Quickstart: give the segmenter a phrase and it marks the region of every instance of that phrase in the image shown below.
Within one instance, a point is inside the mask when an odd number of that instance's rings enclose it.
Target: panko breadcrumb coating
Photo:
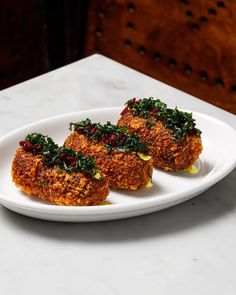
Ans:
[[[133,104],[130,104],[130,108],[128,107],[121,113],[121,117],[118,122],[118,126],[126,126],[128,132],[133,133],[145,140],[152,156],[154,161],[154,166],[155,166],[166,171],[177,171],[186,169],[195,163],[199,156],[202,150],[202,145],[200,136],[195,128],[194,124],[191,131],[183,131],[173,126],[173,130],[166,128],[162,119],[158,119],[159,112],[155,108],[151,108],[152,104],[150,102],[150,109],[145,113],[143,117],[136,115],[134,111],[135,105],[141,102],[143,100],[133,100]],[[175,139],[175,129],[180,133],[176,133],[179,138]],[[140,114],[143,114],[141,110],[138,110]],[[181,133],[186,132],[183,136]],[[177,110],[180,114],[182,116],[181,112]],[[187,118],[190,118],[189,113]]]
[[[49,167],[43,160],[43,156],[39,154],[35,154],[30,151],[26,151],[24,147],[21,147],[17,149],[12,165],[12,174],[13,182],[25,193],[30,196],[34,196],[44,200],[49,201],[57,205],[72,206],[89,206],[102,204],[108,195],[108,186],[107,181],[103,178],[97,179],[82,172],[71,172],[69,173],[65,170],[59,169],[56,165]]]
[[[152,175],[153,167],[153,162],[150,156],[147,161],[141,159],[137,152],[133,151],[109,151],[107,147],[102,140],[100,141],[89,138],[81,131],[77,130],[69,135],[65,142],[65,146],[75,150],[75,151],[80,150],[86,155],[94,157],[96,165],[99,169],[104,175],[108,182],[109,188],[117,188],[129,190],[135,190],[146,187],[150,183]]]

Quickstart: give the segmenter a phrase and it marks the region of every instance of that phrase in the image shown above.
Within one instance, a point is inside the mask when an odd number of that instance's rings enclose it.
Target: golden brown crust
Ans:
[[[96,142],[87,138],[86,136],[81,133],[77,132],[72,132],[68,137],[65,142],[65,146],[69,147],[77,151],[81,150],[86,155],[90,155],[94,157],[96,164],[100,170],[105,176],[108,182],[109,187],[114,188],[118,188],[136,190],[139,188],[146,187],[146,186],[152,175],[152,170],[153,162],[151,158],[149,161],[144,161],[134,152],[113,152],[109,153],[106,147],[101,143]]]
[[[125,126],[128,128],[128,132],[135,134],[147,142],[148,147],[150,148],[151,152],[154,162],[154,166],[155,166],[166,171],[176,171],[185,169],[194,164],[194,163],[198,158],[202,150],[202,145],[200,137],[196,135],[189,135],[185,136],[182,140],[174,140],[172,137],[172,131],[166,129],[161,121],[157,122],[149,118],[155,125],[148,128],[146,124],[147,120],[143,118],[133,116],[133,115],[129,110],[126,114],[122,115],[118,122],[118,126]]]
[[[18,187],[29,196],[35,196],[41,199],[49,201],[57,205],[74,206],[88,206],[101,204],[106,198],[108,194],[108,186],[105,179],[99,180],[92,178],[90,178],[81,173],[68,173],[65,171],[59,171],[57,167],[51,168],[48,167],[44,164],[40,155],[34,155],[29,152],[25,152],[22,148],[18,148],[15,155],[12,165],[12,176],[13,180]]]

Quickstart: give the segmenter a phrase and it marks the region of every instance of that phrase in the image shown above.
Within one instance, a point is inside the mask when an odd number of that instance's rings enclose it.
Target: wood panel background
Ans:
[[[135,0],[131,2],[124,0],[111,0],[97,1],[89,1],[88,14],[88,22],[85,49],[85,55],[98,52],[184,91],[236,114],[236,2],[232,0],[219,1],[211,0]]]
[[[44,0],[23,0],[19,1],[15,0],[0,0],[0,90],[67,64],[83,57],[84,43],[86,28],[87,6],[87,1],[83,0],[58,0],[54,1]]]
[[[236,0],[135,0],[131,1],[123,0],[59,0],[55,1],[43,0],[0,0],[0,90],[69,63],[91,54],[98,52],[177,88],[201,98],[224,109],[236,114]]]
[[[9,1],[5,0],[1,0],[0,3],[0,89],[2,89],[38,75],[49,70],[49,61],[48,56],[46,34],[47,26],[45,22],[44,15],[43,2],[38,0],[20,0],[22,1],[13,0]]]

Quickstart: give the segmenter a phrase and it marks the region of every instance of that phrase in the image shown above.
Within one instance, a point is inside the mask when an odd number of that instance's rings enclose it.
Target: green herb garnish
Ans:
[[[155,99],[152,97],[148,98],[144,98],[139,100],[135,99],[129,100],[126,104],[128,109],[136,116],[141,117],[146,119],[153,118],[157,121],[162,121],[165,127],[169,129],[173,132],[173,137],[175,140],[179,140],[183,138],[188,134],[195,134],[200,137],[201,131],[196,128],[195,119],[193,119],[192,114],[178,110],[178,108],[172,109],[167,107],[167,105],[158,99]],[[147,127],[152,127],[153,122],[149,120],[146,122]]]
[[[93,158],[88,156],[84,156],[82,152],[76,152],[69,148],[63,147],[65,146],[60,147],[56,144],[54,142],[50,137],[37,133],[33,133],[26,136],[24,140],[19,143],[23,148],[26,152],[31,152],[36,155],[41,155],[44,163],[50,167],[56,166],[60,170],[64,170],[69,173],[74,172],[82,172],[87,175],[92,176],[98,179],[98,172]]]
[[[109,152],[114,151],[120,151],[125,152],[130,151],[134,151],[139,152],[137,151],[147,152],[148,149],[145,143],[143,143],[141,139],[137,135],[127,133],[126,127],[119,127],[108,122],[103,125],[99,123],[92,123],[90,119],[87,119],[77,123],[70,123],[70,130],[74,130],[76,132],[81,132],[89,138],[94,140],[98,142],[102,142],[107,147]]]
[[[152,121],[148,120],[146,122],[146,126],[150,128],[151,127],[155,125]]]

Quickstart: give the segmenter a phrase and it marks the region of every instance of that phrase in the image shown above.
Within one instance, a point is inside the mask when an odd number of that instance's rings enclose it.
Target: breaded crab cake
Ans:
[[[75,151],[62,147],[58,147],[49,137],[34,133],[27,136],[24,140],[20,142],[20,146],[17,150],[12,164],[12,177],[15,184],[25,193],[30,196],[34,196],[51,202],[57,205],[72,206],[89,206],[102,204],[108,195],[108,185],[106,180],[98,171],[92,158],[86,157],[80,152],[76,153]]]
[[[119,188],[129,190],[134,190],[151,186],[151,182],[153,167],[153,162],[150,156],[146,155],[148,150],[145,144],[136,136],[132,134],[128,134],[123,127],[121,128],[108,122],[102,126],[100,123],[93,123],[88,119],[77,123],[71,123],[71,129],[74,130],[68,137],[65,142],[65,146],[74,149],[75,151],[82,150],[84,154],[94,157],[97,166],[107,179],[109,187],[114,188]]]
[[[196,128],[195,121],[192,116],[192,114],[178,110],[177,108],[173,109],[167,108],[167,105],[159,100],[151,98],[137,99],[135,98],[128,101],[125,108],[121,113],[121,117],[118,122],[118,126],[125,126],[130,133],[134,133],[145,141],[153,158],[154,164],[157,167],[166,171],[177,171],[189,168],[198,158],[202,151],[201,132],[200,130]]]

